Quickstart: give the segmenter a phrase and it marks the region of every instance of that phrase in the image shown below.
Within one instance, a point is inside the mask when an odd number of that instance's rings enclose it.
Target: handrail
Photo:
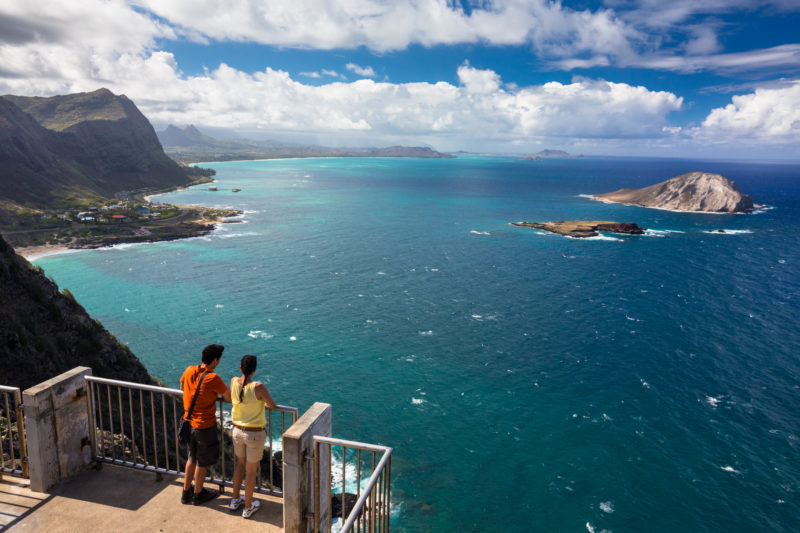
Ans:
[[[9,454],[10,465],[6,466],[3,439],[0,434],[0,480],[4,473],[21,476],[25,478],[29,477],[26,436],[23,417],[21,390],[17,387],[0,385],[0,393],[4,400],[5,421],[7,429],[7,442]],[[11,417],[12,410],[9,404],[9,394],[14,396],[14,409],[15,419],[13,425]],[[19,457],[16,457],[14,446],[14,433],[12,425],[16,431],[18,446]],[[0,405],[0,415],[3,413],[2,405]],[[16,468],[17,461],[19,461],[20,467]],[[4,418],[0,416],[0,423]]]
[[[320,468],[323,463],[319,444],[328,444],[328,483],[332,483],[330,477],[333,467],[331,463],[331,451],[333,446],[342,446],[341,508],[343,525],[339,533],[348,533],[356,526],[357,531],[389,532],[389,515],[391,464],[392,447],[316,435],[313,437],[314,447],[315,471],[314,478],[315,482],[314,531],[320,532],[320,513],[322,493],[328,493],[328,516],[333,520],[330,486],[325,492],[321,490]],[[347,452],[348,448],[357,450],[356,467],[357,499],[352,509],[346,512],[346,484]],[[372,452],[372,472],[363,491],[360,484],[361,470],[361,451]],[[383,454],[376,465],[375,458],[378,453]]]
[[[367,485],[348,516],[347,520],[342,527],[341,533],[347,533],[352,530],[353,525],[360,515],[368,499],[383,473],[383,470],[389,461],[393,450],[390,446],[387,449],[369,480]]]
[[[179,389],[123,381],[86,375],[85,377],[86,381],[96,382],[96,383],[119,386],[140,390],[161,393],[178,395],[183,396],[183,391]],[[276,404],[276,408],[271,408],[272,410],[284,412],[298,412],[298,408]],[[218,396],[218,401],[222,396]],[[3,386],[0,386],[1,391]]]
[[[85,375],[88,390],[87,399],[90,426],[96,429],[90,433],[93,459],[99,463],[107,463],[168,475],[184,475],[183,466],[187,451],[177,442],[177,430],[183,409],[183,391],[177,389]],[[290,425],[297,420],[298,408],[280,405],[275,409],[267,408],[269,445],[268,458],[269,465],[264,475],[268,488],[264,487],[259,467],[256,492],[282,495],[279,479],[274,478],[273,457],[274,452],[273,437],[273,411],[280,412],[280,434],[285,431],[287,413]],[[232,448],[228,445],[230,440],[229,427],[223,417],[222,396],[217,396],[218,425],[220,433],[220,461],[216,467],[210,467],[206,479],[211,483],[232,487]],[[226,455],[229,462],[226,469]]]

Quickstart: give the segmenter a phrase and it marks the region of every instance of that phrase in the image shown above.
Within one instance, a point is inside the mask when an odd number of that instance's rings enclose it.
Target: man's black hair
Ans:
[[[215,359],[219,359],[222,355],[224,350],[224,346],[216,344],[206,346],[203,350],[202,355],[202,362],[205,364],[211,364]]]

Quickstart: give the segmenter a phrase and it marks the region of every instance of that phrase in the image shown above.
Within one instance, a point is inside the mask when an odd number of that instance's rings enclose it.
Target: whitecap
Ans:
[[[470,234],[477,235],[489,236],[492,234],[491,233],[487,231],[482,231],[472,230],[471,229]]]
[[[380,276],[386,275],[386,273],[381,271],[377,272],[377,275],[382,275]]]
[[[685,233],[684,231],[672,230],[664,230],[650,229],[646,229],[644,235],[652,237],[664,237],[669,234],[675,233],[680,234]]]
[[[419,335],[425,336],[429,336],[433,335],[433,331],[432,330],[428,330],[426,331],[421,331],[420,330]]]
[[[779,259],[778,262],[780,264],[786,264],[786,260],[784,259]]]
[[[723,470],[727,472],[739,474],[742,473],[731,466],[727,465],[725,466],[719,467]]]
[[[426,401],[425,399],[417,398],[413,398],[412,396],[411,401],[411,403],[414,405],[421,405],[425,403]]]
[[[248,332],[248,337],[253,338],[269,339],[273,338],[274,335],[269,334],[260,330],[250,330],[249,334]]]
[[[566,236],[567,238],[576,240],[597,241],[608,241],[623,242],[623,239],[618,238],[609,236],[601,233],[600,235],[589,237],[576,237]]]
[[[599,504],[599,508],[604,512],[610,514],[614,512],[614,508],[612,502],[610,501],[606,501],[608,502],[602,502]]]
[[[478,320],[482,319],[482,315],[478,314],[474,314],[470,316],[472,317],[471,318]]]
[[[292,342],[297,340],[296,336],[290,336],[289,338],[290,342],[291,340]]]
[[[224,305],[222,304],[216,304],[216,306],[214,307],[219,308],[224,308]]]
[[[626,319],[631,320],[629,321],[641,322],[641,320],[630,316],[626,314]]]
[[[742,230],[724,229],[717,230],[709,230],[703,231],[703,233],[715,235],[734,235],[747,234],[751,234],[754,232],[750,230]]]
[[[644,380],[645,379],[640,379],[640,383],[641,383],[643,387],[649,389],[650,387],[649,383]]]
[[[715,409],[718,405],[721,397],[717,397],[707,396],[705,397],[707,403]]]

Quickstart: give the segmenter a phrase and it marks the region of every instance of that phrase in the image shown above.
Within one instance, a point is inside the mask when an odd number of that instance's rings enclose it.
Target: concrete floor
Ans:
[[[100,471],[89,469],[54,487],[46,494],[30,491],[27,480],[6,476],[0,482],[0,531],[7,533],[35,532],[62,533],[95,531],[219,533],[223,531],[276,533],[283,531],[282,500],[269,496],[255,495],[261,502],[261,509],[248,520],[241,518],[241,511],[232,514],[227,508],[231,493],[229,488],[218,498],[201,506],[181,505],[182,479],[166,475],[159,482],[154,474],[105,464]]]

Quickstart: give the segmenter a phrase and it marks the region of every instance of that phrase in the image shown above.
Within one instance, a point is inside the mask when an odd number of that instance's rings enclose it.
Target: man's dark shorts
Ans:
[[[219,456],[219,447],[218,432],[216,426],[210,428],[202,429],[192,428],[191,437],[188,448],[189,461],[194,462],[201,467],[206,467],[211,466],[217,463]]]

